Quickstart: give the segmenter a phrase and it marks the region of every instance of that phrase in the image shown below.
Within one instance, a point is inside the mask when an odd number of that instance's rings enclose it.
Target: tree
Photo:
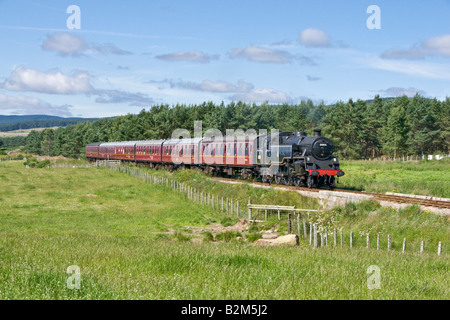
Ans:
[[[401,104],[391,109],[384,132],[385,139],[386,141],[383,146],[384,150],[389,154],[393,154],[395,159],[398,154],[406,152],[408,145],[408,133],[410,129],[408,123],[407,115],[404,106]]]

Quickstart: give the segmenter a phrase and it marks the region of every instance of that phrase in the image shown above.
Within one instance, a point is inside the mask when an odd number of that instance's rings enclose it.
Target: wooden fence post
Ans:
[[[370,233],[367,233],[367,237],[366,241],[367,245],[367,249],[370,249]]]
[[[380,235],[378,232],[377,237],[377,250],[380,250]]]
[[[317,248],[317,224],[314,224],[314,248]]]
[[[292,224],[291,217],[291,213],[289,213],[288,216],[288,234],[292,234]]]
[[[297,217],[297,224],[298,234],[299,240],[301,235],[300,224],[300,214],[298,214]]]
[[[334,247],[338,246],[337,245],[337,231],[335,227],[333,231],[334,239]]]
[[[420,252],[422,254],[424,250],[424,241],[421,241]]]
[[[265,209],[265,221],[267,221],[268,217],[267,213],[267,209]]]
[[[403,242],[403,246],[402,253],[404,253],[406,249],[406,238],[404,238]]]
[[[328,246],[328,235],[327,228],[325,228],[325,236],[324,234],[325,238],[325,246]]]
[[[280,210],[278,210],[278,220],[281,220]]]
[[[388,238],[388,251],[392,250],[391,249],[391,236],[389,233]]]
[[[250,221],[252,218],[252,210],[250,206],[251,205],[250,198],[248,201],[248,220]]]
[[[224,198],[222,195],[221,200],[221,206],[223,212],[224,210]]]
[[[353,232],[351,232],[350,235],[350,248],[354,247],[353,246]]]
[[[310,227],[310,235],[309,244],[312,245],[313,230],[313,224],[310,223],[309,225]]]
[[[307,239],[307,233],[306,224],[306,220],[307,219],[303,218],[303,222],[304,236],[305,242]]]
[[[442,248],[442,242],[439,242],[438,247],[438,256],[442,255],[441,254]]]

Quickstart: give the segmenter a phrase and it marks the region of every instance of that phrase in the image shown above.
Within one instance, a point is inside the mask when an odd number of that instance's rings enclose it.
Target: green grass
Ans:
[[[396,162],[390,161],[342,161],[341,168],[346,174],[339,181],[338,188],[343,188],[373,192],[394,192],[450,198],[450,158],[445,158],[441,160],[423,161]]]
[[[67,168],[43,169],[25,169],[21,161],[0,162],[0,299],[448,299],[449,260],[447,251],[439,257],[435,253],[427,252],[423,254],[380,251],[361,248],[324,248],[313,250],[302,241],[300,247],[256,247],[244,241],[196,242],[189,241],[192,235],[188,227],[206,226],[212,222],[230,224],[223,214],[193,202],[167,187],[149,184],[137,178],[103,168],[75,169]],[[377,221],[369,211],[375,210],[385,227],[384,232],[392,232],[395,237],[424,230],[421,236],[441,238],[449,235],[448,223],[437,216],[410,211],[390,213],[371,204],[361,204],[331,211],[321,218],[325,223],[336,223],[345,228],[365,229]],[[80,266],[81,273],[81,290],[67,289],[67,268],[72,265]],[[366,285],[368,277],[367,268],[371,265],[379,266],[381,273],[381,289],[369,290]],[[272,191],[249,190],[249,194],[242,193],[250,187],[244,185],[240,196],[270,197]],[[236,192],[230,186],[208,185],[218,191]],[[283,201],[291,196],[276,194]],[[168,232],[178,230],[178,239]]]

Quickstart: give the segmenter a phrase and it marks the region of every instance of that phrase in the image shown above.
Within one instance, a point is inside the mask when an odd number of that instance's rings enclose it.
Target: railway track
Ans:
[[[442,199],[433,199],[417,198],[409,196],[394,195],[351,190],[341,189],[337,188],[333,190],[325,189],[311,189],[304,187],[299,187],[282,185],[272,184],[270,185],[279,187],[290,190],[299,191],[297,190],[312,192],[319,192],[324,190],[332,192],[334,191],[339,192],[372,196],[379,201],[385,201],[402,204],[405,203],[415,204],[423,206],[438,208],[443,209],[450,209],[450,202]],[[213,178],[213,179],[236,183],[243,182],[243,180],[239,180],[228,178]],[[266,186],[270,186],[268,183],[256,182],[250,182],[255,185]]]

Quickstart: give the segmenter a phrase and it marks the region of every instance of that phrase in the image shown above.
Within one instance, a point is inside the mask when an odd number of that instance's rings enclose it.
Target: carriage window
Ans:
[[[242,144],[239,144],[239,148],[238,153],[239,156],[242,156]]]
[[[238,145],[234,144],[233,153],[234,156],[238,155],[237,154],[237,146]]]
[[[245,156],[248,156],[249,154],[248,143],[246,143],[245,146]]]

